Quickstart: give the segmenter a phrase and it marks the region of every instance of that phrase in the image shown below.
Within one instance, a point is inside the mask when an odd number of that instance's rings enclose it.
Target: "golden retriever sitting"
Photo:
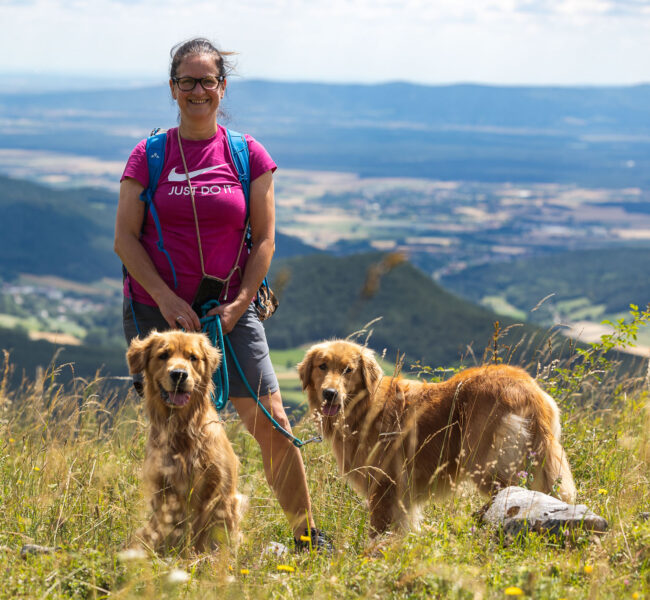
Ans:
[[[575,488],[570,468],[560,441],[559,409],[553,399],[522,369],[504,365],[486,366],[468,369],[441,383],[426,383],[385,376],[370,349],[348,341],[335,340],[313,345],[297,368],[304,388],[308,393],[310,408],[322,422],[323,434],[331,443],[340,470],[355,490],[369,501],[371,536],[384,532],[391,526],[417,526],[420,505],[431,496],[449,492],[461,478],[471,478],[482,492],[491,494],[500,487],[512,484],[526,471],[533,475],[532,487],[543,492],[555,492],[565,501],[574,501]]]
[[[152,515],[148,524],[137,533],[138,541],[153,550],[184,549],[192,547],[200,551],[214,550],[219,542],[227,540],[237,541],[242,498],[237,492],[238,461],[210,399],[213,373],[220,363],[220,354],[204,335],[171,331],[163,333],[153,332],[144,339],[134,338],[126,354],[131,373],[144,373],[144,400],[151,426],[146,449],[144,475],[150,489]]]

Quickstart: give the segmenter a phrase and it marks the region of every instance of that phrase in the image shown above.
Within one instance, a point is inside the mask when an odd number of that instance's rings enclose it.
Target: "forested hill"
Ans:
[[[646,246],[564,252],[547,256],[531,257],[514,261],[473,267],[456,274],[444,276],[441,281],[445,287],[474,302],[479,302],[486,297],[503,297],[509,304],[528,313],[539,301],[551,294],[555,295],[546,306],[541,307],[542,314],[557,302],[584,298],[592,305],[602,306],[603,314],[626,313],[631,303],[643,307],[650,302],[650,246]]]
[[[345,337],[359,330],[374,319],[380,318],[371,328],[370,346],[380,352],[385,349],[392,360],[398,351],[407,354],[406,365],[419,361],[433,367],[456,363],[466,355],[469,363],[473,361],[468,350],[470,345],[479,362],[492,338],[495,321],[500,320],[503,327],[513,323],[447,292],[408,262],[399,262],[394,256],[372,253],[342,257],[321,255],[274,262],[270,281],[282,284],[280,308],[266,324],[268,340],[272,348],[285,348],[333,337]],[[514,328],[501,344],[513,344],[525,334],[531,334],[534,330],[528,326]]]
[[[121,269],[119,260],[113,251],[113,240],[117,195],[103,190],[90,188],[62,190],[0,176],[0,278],[9,280],[21,273],[40,275],[53,275],[81,282],[92,282],[104,277],[117,278],[121,276]],[[293,237],[277,234],[277,257],[286,257],[318,251]]]

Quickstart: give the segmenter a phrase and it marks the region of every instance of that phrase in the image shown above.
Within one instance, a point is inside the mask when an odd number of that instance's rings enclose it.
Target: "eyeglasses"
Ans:
[[[194,78],[189,76],[178,78],[172,78],[172,81],[178,86],[180,90],[188,92],[194,90],[197,83],[200,83],[204,90],[213,91],[225,80],[225,76],[220,76],[208,76],[201,78]]]

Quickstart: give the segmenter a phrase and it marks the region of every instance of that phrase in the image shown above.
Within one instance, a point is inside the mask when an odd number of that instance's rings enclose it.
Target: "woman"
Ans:
[[[199,317],[190,305],[205,274],[227,280],[218,306],[207,313],[220,315],[223,332],[228,335],[238,359],[252,387],[260,390],[260,400],[285,430],[291,429],[283,407],[278,383],[271,364],[264,331],[251,302],[268,270],[274,250],[274,202],[273,173],[277,166],[260,143],[246,135],[250,154],[250,218],[252,249],[241,251],[246,215],[245,199],[227,145],[225,129],[217,123],[217,113],[225,92],[229,53],[219,51],[206,39],[196,38],[172,48],[169,86],[179,110],[179,127],[167,131],[164,163],[154,198],[168,257],[157,248],[158,235],[150,211],[146,213],[139,195],[148,184],[148,170],[144,139],[132,152],[122,177],[116,222],[115,249],[127,269],[123,318],[126,342],[153,329],[183,328],[188,331],[201,331]],[[266,477],[290,523],[297,549],[309,547],[331,548],[328,538],[315,528],[303,462],[299,450],[275,430],[251,397],[239,375],[229,363],[230,399],[247,429],[260,445]]]

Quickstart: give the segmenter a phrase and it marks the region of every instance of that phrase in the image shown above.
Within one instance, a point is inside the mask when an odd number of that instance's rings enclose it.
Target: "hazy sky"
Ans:
[[[199,34],[215,40],[224,48],[238,51],[238,73],[245,78],[350,82],[372,82],[400,80],[428,83],[476,82],[515,84],[620,84],[650,82],[650,0],[277,0],[270,2],[260,0],[55,0],[0,0],[0,73],[79,73],[165,80],[169,48],[178,41]]]

